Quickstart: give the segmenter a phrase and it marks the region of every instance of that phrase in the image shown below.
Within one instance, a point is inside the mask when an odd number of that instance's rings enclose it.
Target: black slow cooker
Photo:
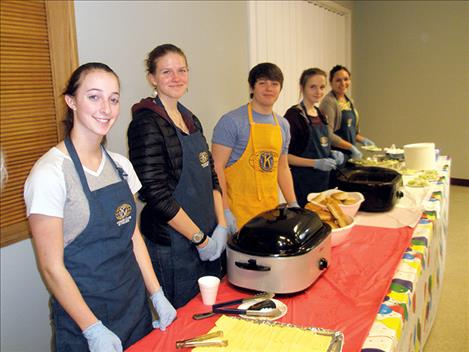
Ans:
[[[312,284],[329,265],[331,247],[330,226],[322,223],[316,213],[302,208],[287,208],[284,204],[276,208],[262,213],[252,219],[227,241],[227,269],[229,282],[237,286],[254,290],[279,293],[291,293],[304,290]]]
[[[361,211],[376,212],[384,212],[392,209],[399,198],[404,195],[398,190],[402,183],[402,177],[400,173],[392,169],[380,167],[354,167],[342,169],[337,174],[337,185],[340,190],[351,192],[359,192],[363,194],[365,199],[360,208]]]

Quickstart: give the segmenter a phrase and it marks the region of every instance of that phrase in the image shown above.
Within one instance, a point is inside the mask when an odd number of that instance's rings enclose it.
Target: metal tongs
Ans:
[[[278,308],[271,309],[266,311],[260,310],[243,309],[229,308],[223,308],[225,307],[243,303],[256,300],[268,300],[274,297],[275,293],[263,293],[252,296],[216,304],[212,305],[212,311],[203,313],[194,314],[192,319],[198,320],[210,317],[216,314],[240,314],[245,315],[266,317],[277,316],[280,312]]]
[[[184,340],[176,341],[176,348],[179,349],[183,348],[206,347],[214,346],[217,347],[226,347],[228,344],[228,340],[224,339],[219,339],[208,341],[207,340],[218,337],[223,337],[223,331],[215,331],[217,332],[210,333],[189,339]]]

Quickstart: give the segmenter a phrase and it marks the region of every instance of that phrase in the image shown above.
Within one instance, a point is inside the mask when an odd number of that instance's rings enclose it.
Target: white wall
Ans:
[[[190,69],[189,93],[181,100],[201,121],[209,143],[214,125],[222,114],[246,101],[248,97],[248,77],[247,14],[245,1],[76,1],[75,4],[79,58],[80,64],[93,60],[108,63],[121,78],[121,112],[119,120],[113,128],[108,138],[108,149],[127,155],[126,131],[130,120],[130,107],[144,97],[150,96],[152,90],[146,79],[144,61],[148,52],[159,44],[172,43],[182,48],[187,57]]]
[[[49,295],[42,282],[37,269],[30,239],[0,249],[1,269],[1,323],[1,342],[0,351],[5,352],[27,352],[50,351],[51,330],[49,322],[49,309],[48,305]]]
[[[102,61],[110,65],[120,76],[122,89],[121,115],[110,136],[108,145],[111,150],[127,155],[126,131],[130,120],[130,106],[141,98],[151,94],[151,89],[146,82],[143,62],[147,53],[157,45],[170,42],[179,46],[187,53],[190,69],[190,81],[189,92],[183,101],[202,121],[206,137],[210,141],[212,130],[221,114],[245,102],[248,97],[247,77],[248,73],[247,18],[245,1],[221,2],[190,1],[184,2],[136,1],[75,1],[75,7],[79,60],[80,64],[89,61]],[[50,350],[51,331],[49,321],[48,294],[38,274],[31,242],[26,240],[1,249],[1,352],[34,352]]]

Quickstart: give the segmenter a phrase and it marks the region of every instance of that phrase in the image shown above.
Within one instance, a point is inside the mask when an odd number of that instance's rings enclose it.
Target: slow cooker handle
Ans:
[[[254,271],[269,271],[272,269],[268,266],[260,265],[258,265],[256,260],[254,259],[248,259],[248,262],[246,263],[235,261],[235,265],[240,268],[242,269]]]

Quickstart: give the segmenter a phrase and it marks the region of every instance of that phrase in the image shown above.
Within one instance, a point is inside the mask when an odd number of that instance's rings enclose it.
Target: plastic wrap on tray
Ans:
[[[224,338],[228,340],[228,345],[225,347],[199,347],[193,350],[194,352],[237,351],[246,351],[250,350],[275,352],[278,351],[296,351],[303,350],[311,352],[341,352],[344,338],[342,332],[312,327],[301,327],[291,324],[287,324],[270,321],[250,321],[240,318],[234,317],[222,316],[217,321],[215,327],[209,332],[222,330]]]

